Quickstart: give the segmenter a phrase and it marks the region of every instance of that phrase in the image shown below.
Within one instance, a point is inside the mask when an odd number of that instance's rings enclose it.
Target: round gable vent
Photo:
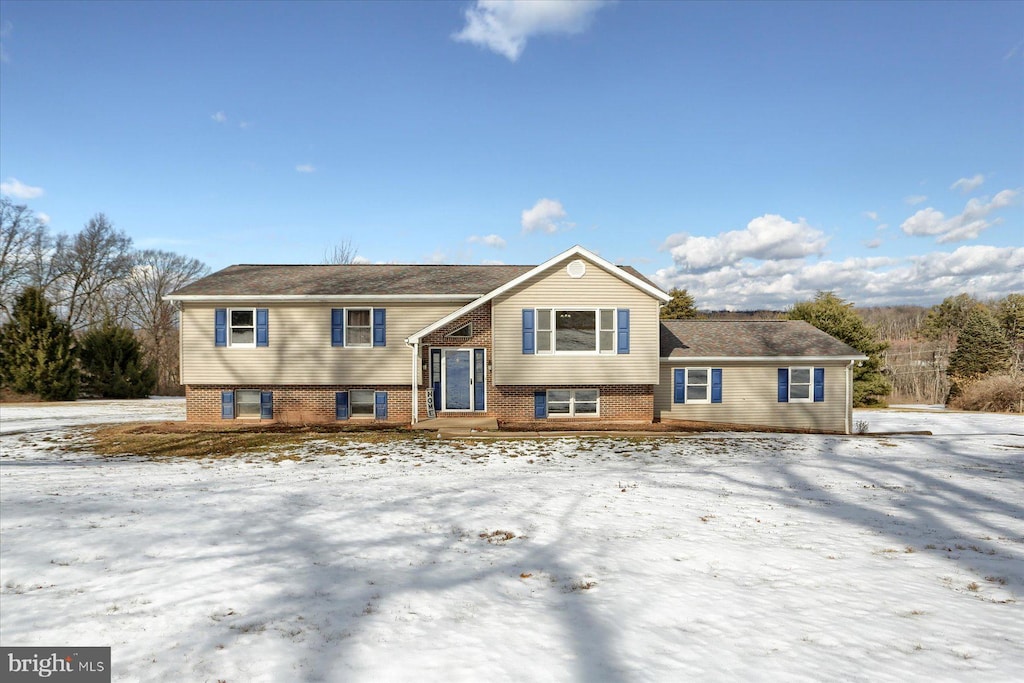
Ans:
[[[584,261],[578,259],[568,263],[566,270],[569,277],[576,279],[581,278],[586,274],[586,265]]]

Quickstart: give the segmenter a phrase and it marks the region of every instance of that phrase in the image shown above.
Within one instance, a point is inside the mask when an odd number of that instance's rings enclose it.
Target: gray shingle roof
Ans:
[[[244,264],[230,266],[177,290],[171,296],[258,296],[433,295],[447,294],[481,296],[532,270],[537,266],[523,265],[402,265],[384,264],[314,265],[253,265]],[[623,270],[655,287],[648,279],[631,267],[625,266]]]
[[[534,266],[402,265],[353,264],[346,265],[231,265],[174,292],[174,296],[217,295],[227,296],[337,295],[394,295],[423,294],[482,295],[529,271]]]
[[[858,357],[863,355],[852,347],[803,321],[728,321],[706,320],[662,320],[660,341],[661,357],[681,358],[694,357],[770,357],[825,356]]]

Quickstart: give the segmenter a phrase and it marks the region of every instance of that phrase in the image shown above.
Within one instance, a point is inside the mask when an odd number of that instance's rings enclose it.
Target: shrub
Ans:
[[[90,331],[81,340],[80,355],[83,378],[83,388],[88,394],[108,398],[141,398],[150,395],[156,385],[156,371],[152,364],[145,360],[140,344],[130,329],[105,324],[100,328]]]
[[[1004,374],[991,375],[975,381],[960,383],[960,393],[950,401],[950,407],[963,410],[969,410],[995,412],[1024,412],[1024,376],[1015,377]]]

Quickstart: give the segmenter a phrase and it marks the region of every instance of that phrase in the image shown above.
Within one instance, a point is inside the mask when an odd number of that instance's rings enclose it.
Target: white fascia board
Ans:
[[[437,301],[450,301],[457,302],[470,301],[480,297],[480,294],[417,294],[395,295],[265,295],[253,294],[251,295],[166,295],[163,300],[172,302],[176,301],[191,302],[234,302],[263,301],[298,302],[314,302],[363,301],[369,302],[382,301],[404,302]]]
[[[469,312],[481,305],[529,280],[560,262],[573,256],[582,256],[609,273],[621,279],[664,303],[672,299],[669,295],[631,275],[613,264],[579,245],[575,245],[518,277],[467,304],[461,308],[420,330],[406,339],[406,343],[412,343]]]
[[[660,357],[660,363],[689,363],[734,362],[738,361],[751,362],[796,362],[800,363],[853,361],[868,360],[868,355],[859,355],[853,356],[846,355],[842,356],[716,356],[694,357]]]

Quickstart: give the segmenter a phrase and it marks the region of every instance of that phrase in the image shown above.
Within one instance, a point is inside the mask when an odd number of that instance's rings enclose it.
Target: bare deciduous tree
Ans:
[[[77,331],[106,319],[123,320],[124,306],[106,296],[117,282],[130,274],[133,264],[132,240],[124,233],[116,230],[104,214],[98,213],[74,236],[62,235],[58,238],[52,263],[56,276],[53,289],[56,300],[68,323]]]
[[[354,262],[358,252],[358,247],[352,243],[351,239],[346,239],[331,248],[325,250],[323,264],[339,265],[350,264]]]
[[[178,327],[175,307],[169,302],[163,300],[166,295],[207,274],[209,269],[205,264],[193,258],[171,252],[156,250],[145,250],[136,253],[135,264],[124,285],[128,306],[128,320],[137,331],[149,356],[157,365],[157,393],[170,394],[179,392],[178,343]]]
[[[42,257],[49,251],[52,241],[45,226],[27,206],[15,204],[6,197],[0,197],[0,319],[6,319],[9,315],[15,297],[19,291],[28,285],[44,286],[32,275],[37,271],[35,253],[42,250]],[[41,258],[41,263],[49,260]]]

